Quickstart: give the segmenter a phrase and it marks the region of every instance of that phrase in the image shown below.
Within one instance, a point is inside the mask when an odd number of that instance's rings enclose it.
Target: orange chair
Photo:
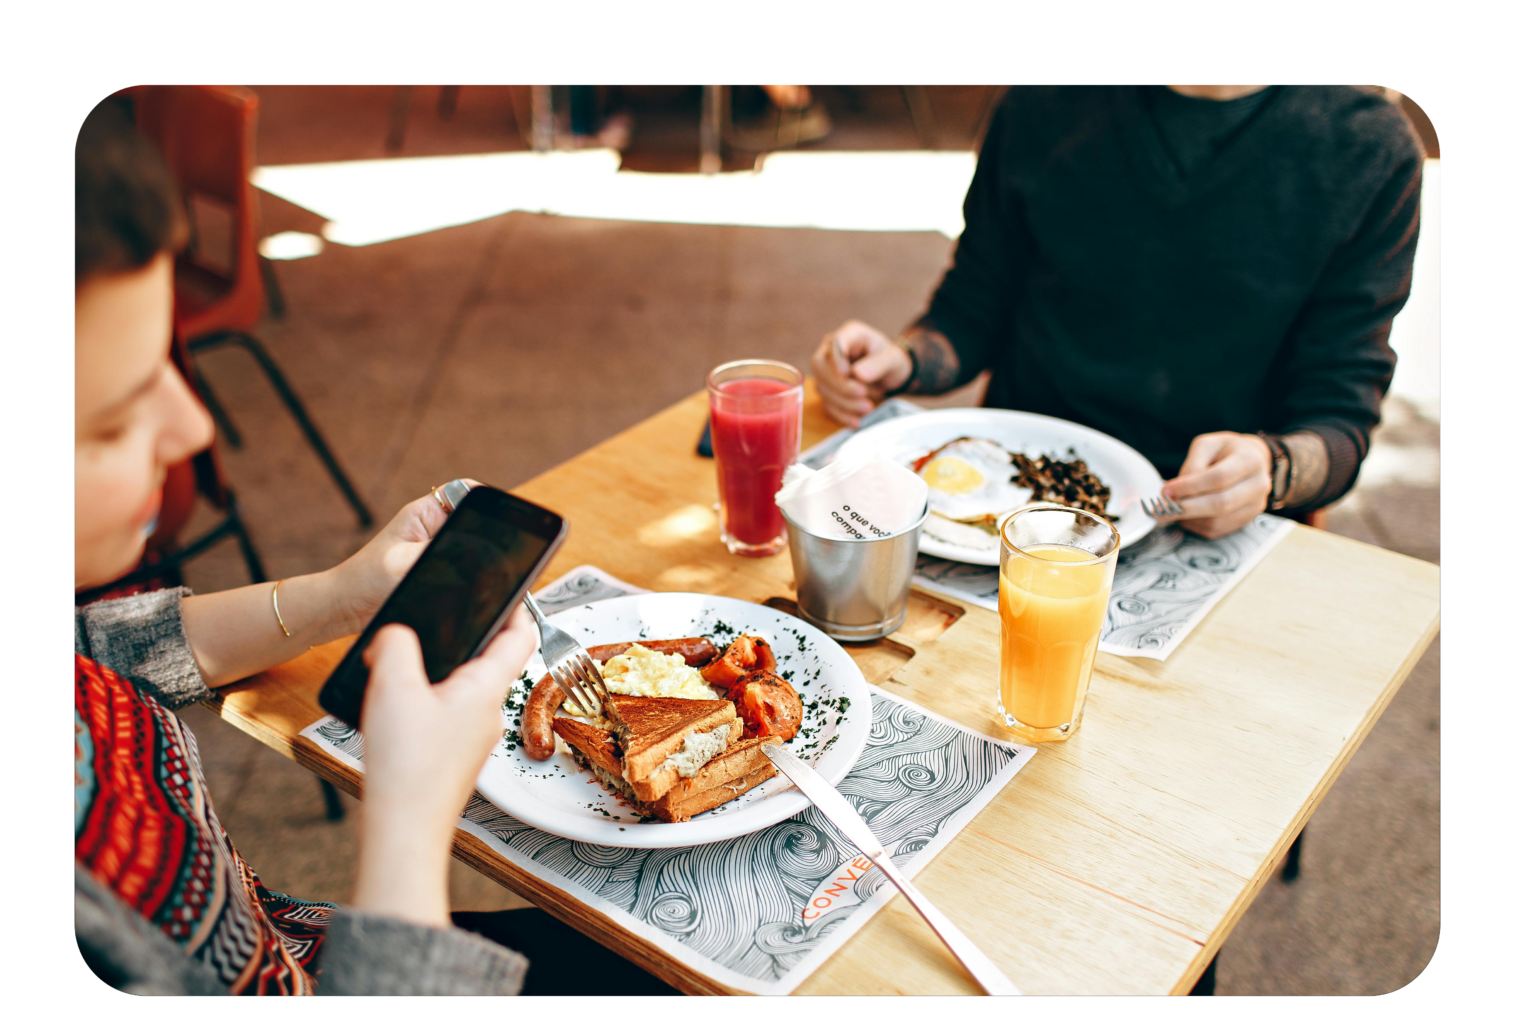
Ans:
[[[175,278],[175,324],[191,355],[228,345],[243,348],[263,371],[364,527],[371,525],[373,517],[267,349],[251,331],[269,304],[263,277],[265,263],[257,252],[257,206],[250,175],[253,165],[258,98],[249,90],[236,87],[190,86],[144,86],[129,90],[140,129],[159,146],[183,193],[192,233],[187,249],[176,259]],[[232,448],[244,443],[227,412],[194,365],[189,364],[189,376]]]

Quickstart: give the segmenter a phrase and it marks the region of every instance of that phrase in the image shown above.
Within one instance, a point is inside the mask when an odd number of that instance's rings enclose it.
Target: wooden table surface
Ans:
[[[919,885],[1027,993],[1182,993],[1193,985],[1439,629],[1439,569],[1432,564],[1299,525],[1220,603],[1165,662],[1099,656],[1081,730],[1070,742],[1049,745],[915,878]],[[794,598],[788,554],[757,560],[730,556],[718,541],[714,464],[693,452],[708,406],[702,391],[515,490],[570,517],[571,534],[540,585],[585,562],[649,589],[715,593],[759,602]],[[870,681],[973,728],[1006,738],[995,718],[999,621],[995,612],[914,592],[909,621],[890,643],[849,646]],[[893,899],[797,990],[797,994],[969,993],[976,987],[905,900]],[[361,778],[297,734],[322,715],[315,696],[350,641],[340,641],[222,691],[214,706],[224,719],[356,795]],[[454,851],[459,858],[687,991],[714,992],[718,987],[631,936],[607,934],[578,900],[513,867],[472,836],[460,831]],[[813,445],[836,429],[809,389],[803,443]]]

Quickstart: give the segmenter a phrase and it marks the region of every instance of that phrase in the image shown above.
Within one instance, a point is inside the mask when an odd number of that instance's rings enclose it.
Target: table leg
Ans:
[[[1216,989],[1216,980],[1217,964],[1219,957],[1219,949],[1205,970],[1189,992],[1190,996],[1214,996]]]
[[[722,167],[721,150],[721,138],[725,87],[718,85],[704,85],[700,130],[700,172],[706,174],[718,173]]]
[[[1282,883],[1288,884],[1293,883],[1300,874],[1302,844],[1305,832],[1305,827],[1303,827],[1289,848],[1281,874]]]
[[[326,820],[336,821],[344,818],[345,810],[335,786],[325,778],[317,776],[321,790],[326,810]]]
[[[554,146],[554,119],[552,87],[545,85],[536,85],[531,87],[532,93],[532,145],[534,150],[548,153]]]

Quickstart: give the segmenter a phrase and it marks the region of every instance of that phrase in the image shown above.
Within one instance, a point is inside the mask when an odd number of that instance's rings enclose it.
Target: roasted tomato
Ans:
[[[733,700],[739,717],[744,721],[743,738],[775,736],[786,742],[792,740],[799,730],[803,713],[803,703],[788,682],[770,671],[757,671],[743,677],[738,683]]]
[[[773,672],[776,667],[776,660],[767,642],[759,637],[743,635],[735,639],[724,652],[712,662],[699,671],[707,683],[725,690],[727,699],[735,700],[739,683],[746,676],[756,671]]]

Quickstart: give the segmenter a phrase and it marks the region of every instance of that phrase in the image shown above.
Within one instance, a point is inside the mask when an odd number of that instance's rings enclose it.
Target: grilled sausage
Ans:
[[[558,685],[547,672],[534,686],[523,710],[521,730],[524,749],[532,760],[541,761],[549,759],[555,751],[553,720],[557,711],[566,698]],[[688,665],[696,668],[715,661],[719,653],[715,644],[705,636],[667,640],[639,640],[629,643],[599,645],[588,648],[589,657],[600,664],[626,651],[636,644],[666,654],[681,654]]]

